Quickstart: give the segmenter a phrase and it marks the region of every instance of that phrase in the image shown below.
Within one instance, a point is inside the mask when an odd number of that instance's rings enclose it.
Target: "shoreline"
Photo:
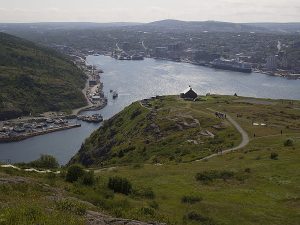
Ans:
[[[4,137],[0,137],[0,143],[4,143],[17,142],[21,141],[37,136],[43,135],[60,131],[76,128],[81,127],[81,124],[71,124],[73,125],[68,125],[56,128],[54,128],[46,130],[38,131],[26,134],[18,135],[19,136]]]
[[[252,69],[252,72],[247,74],[255,73],[259,73],[270,76],[279,77],[285,78],[291,80],[296,80],[300,79],[300,74],[294,74],[290,73],[287,71],[267,71],[259,69]],[[149,58],[150,59],[166,61],[173,62],[181,63],[185,63],[198,66],[202,66],[208,68],[225,71],[230,71],[235,72],[234,70],[230,70],[218,69],[212,67],[209,63],[205,62],[197,62],[189,60],[179,59],[181,60],[176,60],[167,58],[153,57],[149,56],[145,56],[145,58]],[[114,58],[109,54],[101,54],[99,55],[108,56]]]
[[[79,64],[75,62],[76,66],[84,72],[87,77],[84,89],[81,90],[86,99],[87,105],[76,109],[73,109],[71,113],[65,114],[58,112],[45,112],[40,115],[42,116],[32,117],[21,117],[3,121],[0,121],[0,130],[5,131],[0,137],[0,143],[18,142],[27,139],[37,136],[43,135],[64,130],[76,128],[81,127],[81,124],[65,124],[58,127],[51,127],[43,128],[43,130],[37,130],[33,131],[28,129],[24,135],[24,133],[12,132],[16,127],[23,126],[25,123],[30,124],[45,122],[48,119],[54,120],[58,120],[77,119],[77,117],[80,113],[88,111],[97,111],[103,109],[107,104],[107,100],[104,96],[103,91],[103,85],[100,81],[100,74],[97,83],[97,93],[101,95],[101,96],[98,102],[94,103],[91,100],[88,96],[88,94],[91,88],[89,84],[90,80],[94,74],[94,68],[92,72],[88,69],[89,68],[85,60],[83,64]],[[9,124],[9,128],[4,127]]]

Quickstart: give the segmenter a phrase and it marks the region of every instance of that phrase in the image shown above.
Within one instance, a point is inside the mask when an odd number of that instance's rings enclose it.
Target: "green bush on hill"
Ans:
[[[82,167],[83,166],[78,165],[74,164],[76,165],[72,165],[68,168],[66,176],[66,181],[71,182],[75,182],[81,177],[84,175],[84,171]]]
[[[121,193],[127,195],[131,193],[132,191],[132,186],[130,182],[125,178],[119,177],[115,176],[117,177],[111,177],[109,178],[108,187],[110,189],[117,193]]]

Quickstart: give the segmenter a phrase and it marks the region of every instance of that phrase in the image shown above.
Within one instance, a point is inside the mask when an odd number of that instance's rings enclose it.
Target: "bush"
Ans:
[[[110,177],[109,180],[108,184],[108,188],[112,190],[116,193],[121,193],[127,195],[131,193],[132,191],[132,186],[130,182],[125,178],[119,177]]]
[[[139,189],[136,189],[132,191],[132,194],[135,196],[149,199],[153,199],[155,198],[155,194],[153,190],[151,189],[153,188],[143,188]]]
[[[223,179],[225,181],[234,177],[234,172],[228,171],[221,171],[211,170],[209,171],[204,171],[200,173],[197,173],[195,177],[197,181],[202,181],[200,182],[206,183],[210,182],[216,179]]]
[[[213,170],[211,171],[206,171],[199,173],[196,174],[196,180],[204,182],[209,182],[214,180],[212,179],[216,179],[217,177],[218,172]]]
[[[272,152],[270,156],[271,159],[273,160],[277,160],[278,158],[278,154],[274,152]]]
[[[294,146],[294,140],[292,139],[287,139],[286,141],[285,139],[284,146],[286,147],[290,147]]]
[[[138,116],[142,113],[142,111],[138,109],[137,109],[135,110],[134,111],[131,115],[130,118],[132,120]]]
[[[154,209],[146,207],[142,207],[140,210],[140,212],[144,215],[154,216],[155,214],[155,213]]]
[[[84,171],[82,167],[83,166],[77,165],[72,165],[68,168],[66,176],[66,181],[70,182],[74,182],[78,180],[78,179],[84,175]]]
[[[59,164],[55,157],[54,157],[50,155],[41,155],[39,159],[36,160],[29,163],[28,164],[29,166],[37,168],[50,169],[55,169],[59,167]]]
[[[90,172],[85,172],[83,176],[82,177],[82,181],[81,179],[82,184],[87,185],[92,185],[96,182],[95,181],[94,171],[88,171]]]
[[[203,200],[202,197],[194,196],[183,196],[181,200],[182,203],[191,204],[196,204],[194,203],[199,202]]]
[[[149,201],[149,206],[152,208],[157,210],[158,208],[159,210],[159,204],[155,201],[151,201],[150,203]]]
[[[247,173],[251,173],[251,169],[250,168],[246,168],[244,171]]]
[[[86,214],[86,209],[87,209],[86,205],[83,204],[79,202],[73,201],[69,199],[62,199],[64,200],[57,201],[56,204],[56,208],[57,210],[72,213],[81,216]]]
[[[190,220],[196,221],[202,223],[200,224],[209,225],[213,225],[217,224],[217,223],[213,221],[214,220],[208,217],[202,216],[201,214],[197,214],[199,213],[192,211],[194,212],[190,212],[187,214],[187,218]]]

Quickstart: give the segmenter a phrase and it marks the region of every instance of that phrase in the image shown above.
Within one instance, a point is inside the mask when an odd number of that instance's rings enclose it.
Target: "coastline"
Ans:
[[[280,77],[282,77],[288,79],[295,80],[300,79],[300,74],[293,74],[287,71],[282,70],[270,71],[254,68],[250,74],[253,73],[259,73],[271,76]],[[172,62],[183,63],[187,63],[193,65],[206,67],[214,69],[208,62],[198,62],[187,59],[174,59],[159,57],[148,56],[150,55],[146,56],[144,57],[147,58],[158,60],[163,60]],[[104,56],[109,56],[113,58],[115,58],[110,55],[112,54],[101,54]],[[225,69],[214,68],[215,69],[224,71]],[[233,71],[234,73],[234,70],[226,70],[227,71]]]
[[[58,112],[45,112],[39,117],[24,117],[12,119],[4,121],[0,121],[0,131],[5,131],[5,133],[0,134],[0,143],[16,142],[20,141],[37,136],[43,135],[59,131],[81,127],[81,124],[76,123],[74,124],[68,124],[66,120],[70,119],[76,119],[79,114],[86,111],[97,111],[103,109],[107,104],[107,100],[104,96],[103,91],[103,85],[100,81],[100,75],[98,81],[98,92],[101,96],[98,102],[92,102],[88,95],[90,91],[90,87],[89,82],[94,72],[88,69],[88,66],[84,60],[84,64],[80,63],[79,65],[75,60],[74,64],[85,73],[87,77],[84,89],[81,90],[86,99],[87,105],[73,110],[70,114],[65,114]],[[27,129],[20,133],[16,132],[12,132],[19,128],[19,127],[23,127],[25,123],[31,125],[29,126],[35,127],[34,123],[35,124],[44,124],[43,127],[47,125],[46,120],[57,120],[65,120],[63,123],[57,125],[57,127],[50,126],[42,129],[42,130],[31,128],[28,131]]]

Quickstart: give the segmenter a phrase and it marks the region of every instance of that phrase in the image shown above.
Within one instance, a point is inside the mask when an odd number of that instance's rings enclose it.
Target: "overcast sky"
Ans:
[[[300,0],[0,0],[0,22],[58,22],[63,21],[70,22],[72,21],[77,22],[81,21],[88,22],[146,22],[164,19],[174,19],[199,21],[212,20],[238,22],[300,22]]]

